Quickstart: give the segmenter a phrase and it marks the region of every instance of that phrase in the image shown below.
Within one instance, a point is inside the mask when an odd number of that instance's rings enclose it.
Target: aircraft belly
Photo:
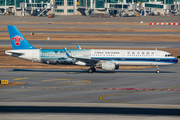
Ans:
[[[125,62],[127,61],[124,61],[116,63],[119,65],[135,66],[151,66],[164,65],[170,65],[173,63],[169,63],[157,62],[141,62],[143,61],[139,62],[127,62],[129,61]]]
[[[56,60],[46,59],[41,59],[41,62],[47,64],[56,64]]]

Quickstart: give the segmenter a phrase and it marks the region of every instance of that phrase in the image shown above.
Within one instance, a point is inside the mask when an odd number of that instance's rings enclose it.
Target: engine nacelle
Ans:
[[[112,62],[104,62],[106,63],[102,63],[102,70],[110,71],[114,71],[116,68],[116,64]]]
[[[119,65],[116,65],[115,68],[115,70],[119,69]]]

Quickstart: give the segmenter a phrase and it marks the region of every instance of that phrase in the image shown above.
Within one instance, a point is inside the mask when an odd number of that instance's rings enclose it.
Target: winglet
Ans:
[[[68,52],[66,48],[63,48],[64,52],[66,53],[67,57],[72,58],[72,57]]]
[[[82,49],[78,44],[77,45],[78,49]]]

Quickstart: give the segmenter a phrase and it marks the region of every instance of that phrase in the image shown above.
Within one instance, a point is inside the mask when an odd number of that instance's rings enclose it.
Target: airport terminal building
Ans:
[[[39,15],[44,15],[49,13],[50,14],[61,15],[72,15],[77,14],[77,1],[75,0],[0,0],[0,11],[1,9],[2,13],[7,12],[13,13],[18,16],[30,15],[41,16]]]
[[[155,14],[167,15],[171,13],[180,15],[179,14],[180,10],[180,0],[0,0],[0,9],[1,13],[13,13],[18,16],[22,16],[33,15],[38,16],[50,14],[61,15],[77,15],[79,14],[91,16],[91,13],[107,13],[112,15],[116,14],[117,15],[123,16],[127,14],[129,14],[136,15],[137,13],[143,15],[152,15],[150,14],[157,15]]]

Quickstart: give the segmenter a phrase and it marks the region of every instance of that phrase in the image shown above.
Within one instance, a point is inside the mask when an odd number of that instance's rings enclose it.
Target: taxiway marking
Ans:
[[[111,35],[113,33],[107,33],[109,34],[105,34],[107,35]]]
[[[30,77],[21,77],[23,78],[18,78],[12,80],[19,80],[28,79]]]
[[[35,76],[48,73],[49,72],[44,72],[46,73],[40,73],[36,74],[28,75],[14,79],[12,80],[20,80],[27,79],[32,76]]]

